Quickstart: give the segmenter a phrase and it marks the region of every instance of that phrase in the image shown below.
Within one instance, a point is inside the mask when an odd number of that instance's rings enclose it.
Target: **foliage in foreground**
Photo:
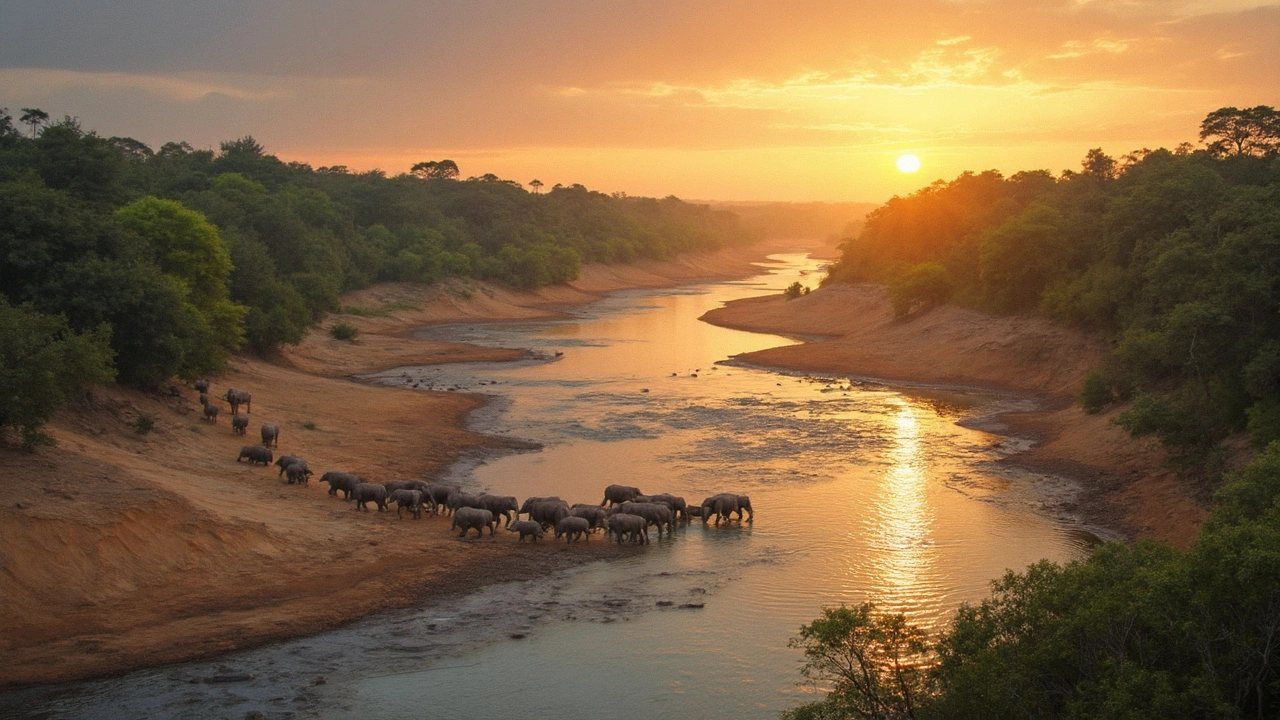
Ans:
[[[1190,550],[1184,552],[1158,543],[1105,544],[1086,559],[1061,565],[1044,561],[995,582],[991,596],[975,606],[963,605],[947,629],[926,648],[899,616],[878,615],[871,607],[825,609],[823,617],[803,628],[795,643],[806,650],[806,676],[834,687],[825,700],[784,713],[785,718],[1275,718],[1280,714],[1280,444],[1275,442],[1247,468],[1231,476],[1218,494],[1216,507]],[[926,672],[913,670],[928,657],[932,663]]]

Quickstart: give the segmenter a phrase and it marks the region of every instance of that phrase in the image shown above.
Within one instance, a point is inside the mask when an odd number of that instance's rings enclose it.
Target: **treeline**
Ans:
[[[15,309],[63,318],[58,337],[91,336],[109,344],[108,367],[122,382],[147,386],[175,376],[190,378],[217,370],[229,353],[245,347],[261,354],[301,340],[309,325],[338,306],[339,293],[385,279],[428,283],[451,277],[484,279],[526,289],[575,279],[583,262],[625,263],[638,258],[667,258],[686,250],[712,249],[752,239],[733,214],[677,200],[607,195],[575,185],[542,191],[542,182],[530,182],[533,192],[490,174],[464,179],[450,160],[424,162],[397,176],[281,161],[249,137],[222,143],[217,152],[172,141],[155,150],[132,138],[99,136],[70,118],[54,123],[39,109],[23,109],[20,128],[8,111],[0,111],[0,297]]]
[[[909,196],[896,197],[869,215],[863,232],[843,244],[843,254],[829,280],[887,282],[896,312],[902,317],[937,303],[952,302],[998,312],[1039,312],[1069,324],[1102,331],[1115,342],[1106,365],[1087,379],[1081,398],[1086,408],[1095,412],[1116,401],[1133,401],[1120,420],[1134,434],[1155,434],[1187,459],[1200,459],[1228,434],[1246,428],[1259,449],[1280,435],[1280,112],[1262,106],[1248,109],[1222,108],[1203,120],[1201,138],[1207,146],[1136,151],[1117,160],[1096,149],[1088,152],[1080,172],[1023,171],[1007,178],[996,172],[966,173],[950,182],[940,181]]]
[[[871,606],[828,608],[793,641],[806,655],[805,673],[831,690],[824,699],[783,713],[788,720],[878,719],[1151,718],[1191,720],[1280,717],[1280,469],[1280,443],[1273,443],[1259,458],[1225,484],[1192,549],[1184,552],[1158,543],[1108,543],[1083,560],[1061,566],[1045,561],[995,582],[992,596],[975,606],[963,605],[945,631],[933,639],[898,615],[879,615]]]

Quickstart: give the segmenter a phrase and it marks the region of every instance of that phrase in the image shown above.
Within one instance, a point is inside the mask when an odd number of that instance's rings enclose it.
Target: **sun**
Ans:
[[[899,170],[904,173],[914,173],[921,168],[921,160],[914,154],[904,154],[897,158],[896,165]]]

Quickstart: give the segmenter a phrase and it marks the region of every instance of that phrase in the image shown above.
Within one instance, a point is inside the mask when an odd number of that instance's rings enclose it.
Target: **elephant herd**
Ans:
[[[572,505],[558,497],[530,497],[520,504],[514,496],[464,493],[460,486],[416,480],[398,480],[381,483],[368,482],[354,473],[332,470],[324,473],[318,481],[329,485],[328,495],[354,501],[356,511],[367,511],[371,503],[383,512],[394,503],[398,518],[407,510],[413,519],[421,519],[425,508],[435,515],[444,514],[452,516],[451,530],[460,530],[458,537],[465,537],[473,528],[481,538],[486,528],[493,537],[500,524],[510,532],[519,534],[518,541],[537,541],[552,531],[556,540],[586,540],[599,529],[607,539],[638,544],[649,543],[649,528],[656,528],[659,537],[672,534],[679,524],[688,524],[695,517],[706,523],[753,522],[754,513],[749,496],[725,492],[705,498],[699,506],[690,506],[684,498],[666,493],[645,496],[636,486],[609,485],[600,504],[580,503]],[[307,485],[313,473],[304,458],[286,454],[275,459],[270,448],[278,446],[279,428],[268,423],[261,426],[262,445],[243,445],[236,460],[280,468],[276,477],[285,477],[289,484]],[[242,435],[247,427],[251,393],[232,388],[219,398],[231,404],[233,433]],[[205,418],[215,423],[219,408],[208,399],[209,380],[196,382]],[[245,405],[246,415],[238,413],[240,405]]]

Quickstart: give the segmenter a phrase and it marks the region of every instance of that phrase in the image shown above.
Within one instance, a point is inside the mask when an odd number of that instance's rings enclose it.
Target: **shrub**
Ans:
[[[352,324],[344,322],[338,322],[332,324],[329,329],[329,335],[338,340],[348,341],[354,339],[359,333],[358,329]]]
[[[938,263],[924,263],[913,267],[898,276],[889,286],[890,299],[893,305],[895,317],[901,318],[908,315],[918,306],[930,307],[944,302],[952,295],[953,285],[949,273],[945,267]]]
[[[1098,371],[1092,371],[1083,378],[1082,387],[1077,400],[1087,414],[1097,414],[1108,404],[1113,401],[1113,394],[1110,387],[1102,373]]]
[[[147,413],[141,413],[134,421],[133,426],[137,434],[142,435],[148,434],[155,429],[156,419],[154,415]]]
[[[798,280],[786,288],[784,292],[785,297],[789,300],[793,300],[803,295],[808,294],[809,290],[808,286],[803,286]]]

